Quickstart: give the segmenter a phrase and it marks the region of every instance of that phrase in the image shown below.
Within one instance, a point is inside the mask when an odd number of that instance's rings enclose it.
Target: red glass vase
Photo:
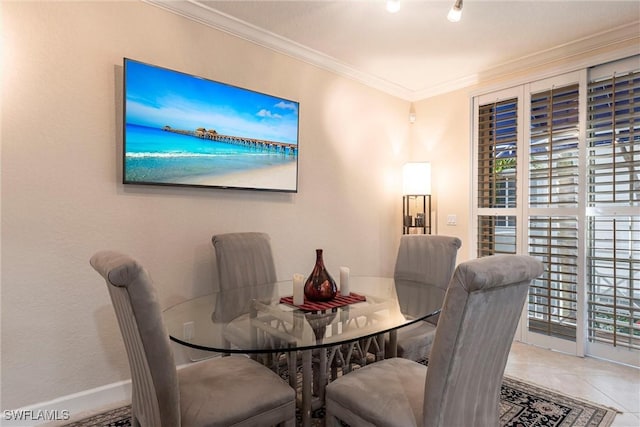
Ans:
[[[322,249],[316,249],[316,263],[310,275],[307,279],[304,286],[304,294],[307,300],[312,301],[328,301],[334,298],[337,293],[337,286],[335,280],[330,275],[324,266]]]

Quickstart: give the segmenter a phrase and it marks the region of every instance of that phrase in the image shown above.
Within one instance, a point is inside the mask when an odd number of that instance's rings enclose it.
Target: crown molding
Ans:
[[[402,99],[407,99],[411,97],[412,91],[404,87],[360,71],[334,58],[293,41],[216,10],[195,0],[185,0],[181,1],[169,0],[141,0],[144,2],[161,8],[200,23],[237,37],[334,73],[347,77],[384,92]]]
[[[477,74],[470,75],[415,91],[389,81],[358,70],[334,58],[288,39],[216,10],[196,0],[141,0],[147,3],[253,43],[356,81],[396,97],[409,101],[417,101],[492,80],[540,67],[552,67],[559,62],[586,54],[594,53],[602,49],[611,49],[610,53],[600,54],[599,59],[604,62],[621,58],[621,55],[640,53],[640,43],[636,43],[636,48],[624,48],[622,54],[616,47],[633,40],[640,40],[640,21],[599,33],[503,63]],[[590,62],[582,60],[581,63]]]
[[[558,75],[640,54],[640,20],[613,30],[602,32],[586,38],[578,40],[540,52],[513,60],[496,66],[483,72],[429,87],[423,90],[413,92],[411,101],[414,102],[456,90],[467,88],[478,85],[488,86],[493,90]],[[484,87],[480,89],[474,89],[473,94],[483,93],[488,89]]]

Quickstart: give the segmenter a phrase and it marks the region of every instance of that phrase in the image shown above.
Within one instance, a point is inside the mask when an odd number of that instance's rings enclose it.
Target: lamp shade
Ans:
[[[412,162],[410,163],[406,163],[403,168],[403,195],[431,195],[431,167],[429,162]]]

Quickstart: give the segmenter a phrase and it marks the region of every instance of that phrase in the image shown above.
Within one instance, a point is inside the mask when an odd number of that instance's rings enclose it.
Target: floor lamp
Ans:
[[[432,229],[431,218],[431,167],[429,162],[410,162],[403,165],[403,234],[431,234]]]

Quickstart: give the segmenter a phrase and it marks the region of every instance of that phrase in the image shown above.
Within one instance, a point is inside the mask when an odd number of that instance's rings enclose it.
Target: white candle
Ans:
[[[349,284],[349,279],[350,269],[347,267],[340,267],[340,291],[341,295],[346,296],[350,295]]]
[[[293,304],[297,306],[304,304],[304,275],[295,273],[293,276]]]

